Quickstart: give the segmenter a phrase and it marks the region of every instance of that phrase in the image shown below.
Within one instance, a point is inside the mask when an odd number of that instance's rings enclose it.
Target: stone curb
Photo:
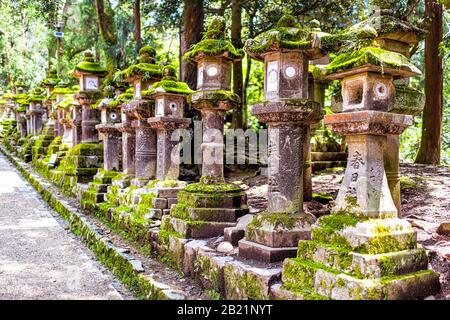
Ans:
[[[0,150],[15,167],[19,172],[33,187],[42,197],[46,203],[58,213],[69,225],[69,230],[75,235],[79,236],[85,246],[91,250],[96,256],[99,262],[106,267],[129,289],[141,300],[182,300],[186,299],[185,293],[173,289],[166,284],[155,281],[150,274],[145,276],[141,261],[140,261],[125,253],[121,249],[114,246],[108,237],[102,235],[94,225],[88,221],[85,215],[80,212],[66,201],[61,199],[50,190],[52,186],[37,174],[26,170],[24,163],[16,158],[1,145]]]

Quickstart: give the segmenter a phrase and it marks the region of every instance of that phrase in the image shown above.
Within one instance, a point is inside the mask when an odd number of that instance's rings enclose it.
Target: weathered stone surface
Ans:
[[[200,239],[212,238],[214,237],[223,235],[224,229],[228,227],[234,227],[236,223],[216,222],[206,222],[202,221],[198,222],[179,219],[170,216],[170,223],[174,230],[185,238]]]
[[[155,198],[151,200],[153,201],[152,202],[153,208],[158,209],[166,209],[168,207],[167,203],[168,203],[167,199],[163,198]]]
[[[184,248],[183,273],[187,276],[193,276],[195,271],[195,262],[197,258],[197,253],[201,247],[206,247],[207,243],[206,241],[202,240],[194,240],[187,243]]]
[[[265,300],[270,299],[270,288],[273,283],[281,279],[281,268],[257,268],[246,263],[234,260],[225,265],[224,270],[225,298],[232,300]]]
[[[229,242],[234,246],[238,246],[238,242],[244,238],[245,236],[245,228],[235,227],[231,227],[233,228],[228,228],[224,229],[224,239]]]
[[[250,260],[261,261],[267,263],[272,263],[282,261],[287,258],[291,258],[296,256],[297,252],[297,247],[271,247],[267,246],[254,242],[243,239],[239,241],[239,256],[246,259]]]
[[[212,290],[223,295],[225,292],[224,267],[234,260],[232,257],[222,256],[218,254],[214,251],[209,248],[205,247],[200,247],[197,253],[197,258],[195,262],[194,267],[195,277],[201,281],[202,287],[206,290]]]

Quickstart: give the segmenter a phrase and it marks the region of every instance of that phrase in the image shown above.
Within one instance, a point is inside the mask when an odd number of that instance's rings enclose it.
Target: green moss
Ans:
[[[298,215],[287,213],[271,213],[269,214],[265,212],[260,215],[254,218],[247,228],[253,229],[251,228],[256,229],[261,228],[264,224],[268,224],[276,228],[280,228],[284,229],[289,230],[293,229],[296,225],[300,218]]]
[[[168,79],[163,78],[160,82],[157,82],[153,84],[152,88],[146,95],[150,95],[156,92],[164,92],[178,94],[190,94],[194,92],[194,91],[190,89],[186,83]]]
[[[203,54],[207,56],[217,56],[222,55],[225,53],[229,54],[230,58],[237,59],[241,58],[243,55],[243,51],[236,49],[229,40],[219,39],[205,39],[194,45],[184,56],[183,59],[189,62],[194,62],[194,61],[198,55]]]
[[[145,81],[151,80],[157,78],[157,79],[162,77],[162,69],[160,65],[149,63],[138,63],[140,64],[133,65],[126,69],[116,74],[116,78],[126,80],[136,77],[142,78]]]
[[[318,194],[316,194],[314,193],[312,197],[313,197],[314,200],[320,203],[325,204],[325,205],[331,203],[329,202],[333,201],[333,197],[330,195],[322,193]]]
[[[185,189],[186,192],[193,193],[204,193],[208,194],[217,193],[228,193],[239,192],[243,190],[238,186],[234,184],[220,183],[209,184],[199,183],[195,183],[197,184],[192,184],[188,185]]]
[[[221,101],[229,101],[238,104],[241,100],[239,96],[230,91],[218,90],[203,90],[194,93],[188,96],[187,100],[189,104],[198,103],[204,101],[211,103],[215,105]]]
[[[325,68],[327,74],[332,74],[342,72],[368,64],[370,64],[381,67],[387,67],[395,69],[400,69],[407,67],[411,70],[415,70],[421,72],[404,56],[394,52],[374,47],[365,47],[355,51],[353,51],[339,55]]]
[[[419,185],[411,178],[409,177],[401,177],[399,178],[400,182],[401,189],[413,189],[418,188]]]

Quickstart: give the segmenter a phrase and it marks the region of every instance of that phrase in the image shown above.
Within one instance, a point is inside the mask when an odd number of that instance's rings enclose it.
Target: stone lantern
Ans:
[[[198,76],[198,91],[190,95],[188,99],[192,107],[201,112],[203,124],[202,164],[202,177],[199,183],[188,185],[183,191],[178,194],[178,205],[173,207],[169,216],[164,216],[162,222],[162,230],[171,230],[185,238],[208,238],[223,235],[225,228],[234,227],[238,218],[249,212],[246,203],[246,195],[240,187],[234,184],[228,184],[224,182],[223,151],[224,147],[223,136],[225,117],[226,112],[235,108],[239,102],[239,97],[229,91],[231,87],[231,75],[233,62],[242,58],[242,53],[236,50],[230,42],[225,39],[225,22],[219,18],[215,18],[211,23],[202,41],[195,45],[191,51],[186,53],[184,59],[197,64]]]
[[[182,190],[187,184],[178,180],[180,172],[180,150],[176,148],[179,144],[180,133],[176,137],[175,134],[179,130],[187,129],[191,122],[191,119],[184,118],[184,113],[187,95],[193,92],[186,83],[177,81],[175,69],[169,66],[164,68],[162,80],[154,84],[152,88],[152,96],[155,102],[155,116],[147,120],[151,128],[157,132],[157,149],[158,153],[156,173],[156,180],[150,182],[151,191],[158,197],[153,200],[155,207],[152,211],[152,218],[161,219],[162,215],[170,213],[170,209],[172,205],[177,203],[178,192]],[[170,192],[170,197],[164,197],[164,195]]]
[[[336,133],[345,136],[349,151],[345,175],[331,214],[318,219],[312,229],[312,241],[299,241],[297,258],[285,260],[283,270],[283,287],[294,290],[304,299],[322,297],[340,300],[359,299],[391,300],[396,299],[420,299],[435,294],[439,289],[439,275],[427,269],[428,261],[426,251],[416,243],[417,234],[408,222],[397,217],[397,210],[388,187],[383,158],[384,148],[388,135],[400,135],[412,122],[412,116],[393,113],[395,98],[394,80],[414,76],[421,73],[404,55],[377,47],[375,29],[367,28],[346,32],[336,37],[348,40],[337,56],[325,69],[325,75],[330,80],[342,80],[342,112],[325,116],[325,123]]]
[[[130,67],[123,71],[123,77],[125,82],[133,83],[134,91],[134,96],[133,100],[122,107],[124,118],[121,122],[130,123],[135,132],[135,178],[132,183],[139,187],[143,187],[152,179],[156,177],[156,132],[151,128],[146,119],[154,115],[154,101],[144,94],[152,87],[153,83],[160,80],[162,75],[161,67],[155,64],[156,51],[152,48],[147,46],[141,49],[139,53],[139,63]]]
[[[26,114],[27,106],[29,106],[29,104],[26,99],[19,103],[19,107],[16,109],[17,119],[17,127],[19,132],[22,139],[27,137],[27,123]]]
[[[80,91],[74,96],[78,103],[82,107],[81,128],[81,143],[99,143],[98,131],[94,128],[99,122],[100,119],[99,110],[92,107],[102,96],[100,89],[103,79],[107,74],[107,72],[95,59],[91,52],[85,52],[83,61],[76,66],[72,74],[74,77],[79,79]]]
[[[404,6],[399,5],[399,2],[394,0],[371,0],[370,4],[372,11],[369,17],[365,20],[354,26],[353,29],[363,28],[367,26],[373,27],[377,32],[376,42],[379,44],[380,48],[401,54],[410,59],[410,50],[420,42],[425,36],[425,31],[415,26],[407,20]],[[423,93],[409,86],[409,79],[399,79],[394,81],[395,91],[394,103],[391,112],[416,116],[422,112],[425,104],[425,98]],[[384,154],[386,175],[393,199],[398,211],[399,216],[401,216],[401,201],[399,171],[399,135],[388,135]]]
[[[108,86],[104,88],[105,94],[105,99],[102,100],[98,106],[101,111],[101,123],[95,126],[99,132],[104,134],[103,142],[104,148],[104,165],[103,167],[105,171],[120,171],[121,157],[122,148],[121,135],[120,131],[117,130],[116,124],[120,123],[121,119],[120,110],[117,106],[111,106],[109,103],[114,100],[114,87]]]
[[[51,131],[53,135],[58,135],[56,131],[56,123],[57,117],[56,110],[54,110],[54,102],[55,98],[52,94],[54,88],[61,82],[57,77],[57,72],[55,68],[50,68],[47,73],[47,76],[43,80],[40,85],[40,86],[46,90],[45,94],[46,98],[43,102],[44,105],[47,110],[48,116],[48,121],[46,125],[48,127],[47,131]]]
[[[303,211],[303,198],[304,170],[309,150],[310,126],[320,121],[324,113],[320,104],[309,98],[308,78],[310,61],[323,57],[327,53],[316,47],[317,39],[325,34],[301,29],[292,16],[284,16],[280,20],[276,28],[262,35],[260,40],[249,40],[246,45],[247,53],[254,59],[265,62],[265,101],[253,106],[253,113],[262,123],[268,123],[269,129],[269,171],[268,211],[254,218],[254,221],[247,226],[245,239],[239,242],[239,255],[245,258],[268,262],[280,261],[296,254],[298,241],[310,238],[310,228],[314,218]]]
[[[31,129],[30,134],[37,136],[41,133],[44,125],[43,117],[46,110],[43,104],[45,97],[42,91],[36,89],[33,91],[28,99],[29,103],[29,107],[30,121]]]

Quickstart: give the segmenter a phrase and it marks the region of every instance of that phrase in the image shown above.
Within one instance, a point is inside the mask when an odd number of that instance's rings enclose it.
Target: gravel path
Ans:
[[[124,289],[106,269],[102,267],[82,245],[65,230],[56,214],[41,200],[39,196],[27,182],[20,177],[4,156],[0,154],[0,300],[21,299],[59,299],[70,300],[81,299],[85,300],[110,299],[133,299],[132,295]]]

